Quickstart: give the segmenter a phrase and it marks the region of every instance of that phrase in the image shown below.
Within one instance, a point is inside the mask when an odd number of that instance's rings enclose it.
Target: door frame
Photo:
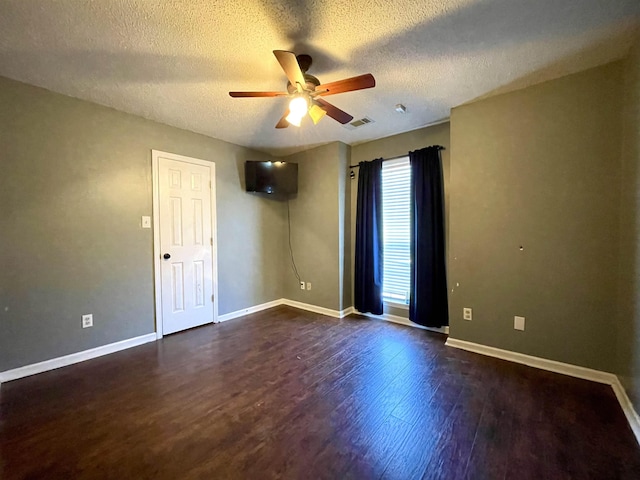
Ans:
[[[213,242],[211,260],[213,292],[213,323],[218,323],[218,289],[217,234],[216,187],[216,179],[215,162],[203,160],[172,153],[156,150],[152,150],[153,220],[153,252],[155,313],[156,335],[157,339],[163,338],[161,274],[160,216],[159,207],[160,203],[159,194],[159,158],[163,158],[210,168],[211,174],[210,194],[211,200],[211,232]]]

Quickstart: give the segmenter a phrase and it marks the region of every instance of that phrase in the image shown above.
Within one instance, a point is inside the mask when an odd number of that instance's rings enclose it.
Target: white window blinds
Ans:
[[[410,182],[411,170],[408,156],[398,159],[384,162],[382,168],[382,200],[383,222],[383,301],[409,304],[410,274]]]

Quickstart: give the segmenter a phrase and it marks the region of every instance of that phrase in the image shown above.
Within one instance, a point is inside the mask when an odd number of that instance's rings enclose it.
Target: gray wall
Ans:
[[[0,185],[0,371],[103,345],[155,331],[152,248],[152,230],[140,229],[140,216],[152,214],[151,148],[216,162],[219,277],[219,314],[281,298],[280,273],[284,260],[282,248],[285,214],[283,204],[244,193],[241,187],[244,159],[269,159],[263,154],[216,140],[6,79],[0,78],[0,156],[2,167]],[[94,313],[94,328],[80,329],[82,313]]]
[[[635,406],[636,411],[640,411],[640,246],[639,239],[640,215],[640,41],[639,36],[625,64],[625,93],[623,162],[621,193],[620,240],[620,274],[618,303],[620,307],[619,314],[618,345],[618,367],[617,372]]]
[[[344,196],[346,187],[341,187],[340,178],[346,175],[344,167],[348,150],[344,144],[336,142],[282,158],[282,160],[298,163],[299,184],[297,197],[290,201],[291,223],[291,240],[298,271],[303,281],[312,283],[312,291],[302,291],[289,265],[284,270],[282,281],[285,298],[335,310],[342,310],[344,301],[343,288],[345,271],[344,266],[344,250],[341,246],[341,240],[344,236],[344,216],[340,210],[345,208]],[[288,243],[284,242],[283,249],[288,258]]]
[[[451,337],[541,357],[608,371],[614,370],[619,227],[621,123],[621,86],[622,64],[618,62],[454,109],[451,116],[451,173],[449,267]],[[513,315],[526,316],[526,331],[513,330]],[[462,321],[462,307],[473,307],[473,322]]]
[[[450,180],[450,124],[446,122],[441,124],[396,135],[357,145],[351,148],[351,165],[355,165],[362,161],[368,161],[378,158],[390,158],[407,154],[411,151],[433,145],[441,145],[446,148],[441,153],[442,160],[445,200],[446,242],[448,243]],[[351,251],[355,253],[355,225],[357,202],[358,169],[354,168],[356,176],[351,182]],[[385,313],[408,318],[408,310],[385,305],[384,309]],[[351,263],[353,269],[355,260],[352,258]]]
[[[351,184],[349,176],[349,168],[351,152],[351,147],[342,143],[338,143],[338,191],[339,237],[339,258],[340,306],[339,310],[343,310],[353,305],[352,300],[352,270],[351,265],[352,261],[351,254]]]

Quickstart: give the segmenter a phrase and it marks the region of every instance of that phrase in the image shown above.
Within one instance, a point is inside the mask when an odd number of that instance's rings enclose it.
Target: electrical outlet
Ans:
[[[463,308],[463,319],[466,320],[471,321],[472,319],[472,309],[470,308]]]
[[[300,281],[300,288],[301,290],[305,290],[305,283],[304,281]]]
[[[310,282],[307,282],[306,285],[306,290],[311,290],[312,286]]]
[[[518,316],[514,316],[514,329],[524,331],[525,329],[525,317]]]
[[[82,328],[88,328],[93,326],[93,318],[92,314],[85,314],[83,315],[82,316]]]

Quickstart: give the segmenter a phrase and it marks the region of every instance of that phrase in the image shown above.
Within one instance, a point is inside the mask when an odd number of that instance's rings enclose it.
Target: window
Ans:
[[[382,166],[383,257],[383,283],[382,296],[384,301],[405,304],[409,304],[410,276],[410,186],[411,170],[408,156],[395,160],[385,161]]]

